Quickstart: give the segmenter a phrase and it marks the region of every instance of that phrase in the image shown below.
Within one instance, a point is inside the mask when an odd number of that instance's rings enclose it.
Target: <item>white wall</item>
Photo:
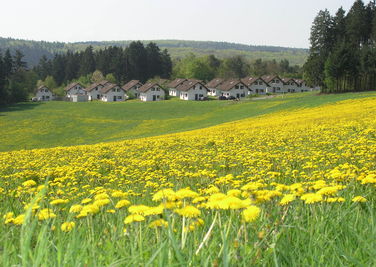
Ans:
[[[79,85],[77,85],[71,88],[71,89],[67,91],[67,97],[69,97],[69,98],[73,95],[81,94],[86,95],[87,92]]]
[[[96,100],[100,100],[101,98],[101,94],[100,90],[104,87],[102,85],[98,85],[98,86],[94,88],[94,89],[89,92],[87,92],[88,98],[89,101]],[[98,97],[99,95],[99,99]]]
[[[151,88],[146,92],[142,92],[140,93],[140,97],[141,101],[156,101],[164,100],[165,96],[165,93],[163,89],[159,87],[156,86]],[[153,95],[154,97],[155,95],[155,100],[154,99]]]
[[[111,90],[104,94],[102,94],[101,100],[105,102],[113,102],[124,101],[125,99],[125,91],[119,87],[114,87],[116,88],[112,88]],[[115,101],[114,99],[115,96]]]
[[[256,80],[249,88],[249,94],[266,94],[268,86],[267,85],[265,82],[258,80]]]
[[[236,98],[242,98],[247,96],[248,94],[248,87],[247,87],[243,85],[236,85],[230,90],[226,91],[222,91],[221,94],[222,95],[227,97],[232,96]],[[238,90],[237,88],[236,90],[236,86],[239,86]]]
[[[207,97],[208,93],[205,87],[199,84],[196,84],[196,85],[187,91],[184,91],[180,92],[180,96],[179,94],[180,99],[184,100],[199,100],[199,97]],[[196,98],[197,95],[197,99]]]
[[[36,94],[36,99],[37,97],[38,101],[48,101],[53,100],[53,95],[51,91],[50,91],[46,88],[41,88],[43,89],[39,89]]]
[[[169,95],[172,96],[177,96],[178,94],[178,92],[176,88],[169,88]]]
[[[140,93],[138,90],[139,86],[134,86],[130,88],[126,93],[129,98],[131,94],[132,95],[137,99],[138,97],[139,99]]]

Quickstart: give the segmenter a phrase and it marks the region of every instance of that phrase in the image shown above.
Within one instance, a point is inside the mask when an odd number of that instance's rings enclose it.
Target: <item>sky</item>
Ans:
[[[135,1],[123,0],[3,0],[1,4],[0,27],[0,37],[8,37],[31,40],[59,41],[64,42],[94,41],[135,40],[147,40],[170,39],[208,41],[220,41],[256,45],[267,45],[304,48],[308,48],[310,29],[314,18],[320,10],[327,8],[333,15],[341,5],[347,12],[355,0],[184,0],[139,0]]]

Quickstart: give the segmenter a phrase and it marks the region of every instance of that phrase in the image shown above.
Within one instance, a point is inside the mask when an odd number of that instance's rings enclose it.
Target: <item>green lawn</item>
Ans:
[[[238,102],[228,101],[209,101],[205,102],[183,101],[175,99],[158,102],[151,102],[145,103],[138,101],[131,101],[114,103],[92,102],[80,103],[60,102],[34,103],[23,103],[0,109],[0,151],[4,151],[74,145],[89,144],[172,133],[212,126],[217,124],[288,109],[311,107],[342,100],[371,96],[376,96],[375,91],[365,93],[353,93],[333,95],[318,95],[314,93],[295,94],[257,101],[247,100]]]

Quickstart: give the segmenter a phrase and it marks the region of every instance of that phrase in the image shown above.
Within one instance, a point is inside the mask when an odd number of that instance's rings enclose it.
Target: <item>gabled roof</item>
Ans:
[[[301,84],[305,83],[305,81],[300,79],[294,79],[294,81],[299,85],[303,85]]]
[[[141,88],[142,84],[139,80],[132,80],[130,81],[123,86],[122,89],[126,91],[130,90],[131,88],[137,85],[139,85]]]
[[[105,86],[108,84],[112,84],[110,82],[106,80],[103,80],[98,83],[99,84]]]
[[[50,90],[47,86],[43,85],[40,86],[36,89],[39,90],[44,88]]]
[[[298,85],[299,85],[297,81],[295,79],[291,78],[282,78],[282,81],[286,84],[291,81]]]
[[[158,83],[154,83],[150,82],[143,85],[143,86],[139,88],[139,91],[142,92],[146,92],[150,89],[155,86],[158,86],[160,89],[161,87]]]
[[[76,83],[72,83],[68,85],[65,89],[65,91],[68,91],[77,85],[81,86],[82,89],[83,87],[80,83],[74,82]]]
[[[180,85],[176,88],[179,91],[187,91],[189,90],[196,85],[199,84],[204,87],[204,89],[208,90],[208,88],[204,85],[202,81],[198,80],[190,79],[186,81]]]
[[[209,82],[206,84],[207,89],[208,88],[215,88],[225,81],[224,79],[220,78],[215,78],[213,79]]]
[[[100,86],[104,86],[102,84],[98,83],[94,83],[92,84],[88,87],[84,89],[85,91],[89,92],[93,90],[97,87]]]
[[[247,87],[241,80],[237,79],[229,79],[231,80],[227,80],[218,86],[217,88],[222,91],[228,91],[232,89],[237,85],[240,83],[241,84],[247,88]]]
[[[187,79],[182,78],[178,78],[170,82],[167,86],[169,88],[175,88],[179,86],[181,84],[187,80]]]
[[[250,86],[257,81],[260,80],[268,85],[268,83],[263,79],[261,78],[263,77],[253,77],[249,76],[247,77],[246,77],[240,80],[243,82],[243,83],[249,87]]]
[[[266,75],[261,77],[266,83],[270,83],[273,79],[278,79],[282,81],[282,83],[284,83],[282,79],[277,75]]]
[[[110,83],[109,83],[101,89],[101,92],[105,94],[106,93],[108,92],[115,87],[119,87],[120,88],[118,85]]]

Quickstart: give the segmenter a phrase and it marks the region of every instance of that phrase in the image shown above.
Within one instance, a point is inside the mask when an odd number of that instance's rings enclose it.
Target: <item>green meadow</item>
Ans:
[[[23,149],[46,148],[50,147],[89,144],[161,135],[169,133],[174,133],[207,127],[223,123],[266,114],[278,111],[318,106],[324,104],[349,99],[353,99],[376,95],[376,92],[324,95],[311,92],[307,93],[294,94],[265,99],[256,100],[248,99],[241,101],[221,101],[213,100],[204,102],[186,101],[175,99],[158,102],[141,102],[136,100],[114,103],[92,102],[81,103],[61,102],[57,101],[41,103],[21,103],[0,109],[0,151],[9,151]]]

